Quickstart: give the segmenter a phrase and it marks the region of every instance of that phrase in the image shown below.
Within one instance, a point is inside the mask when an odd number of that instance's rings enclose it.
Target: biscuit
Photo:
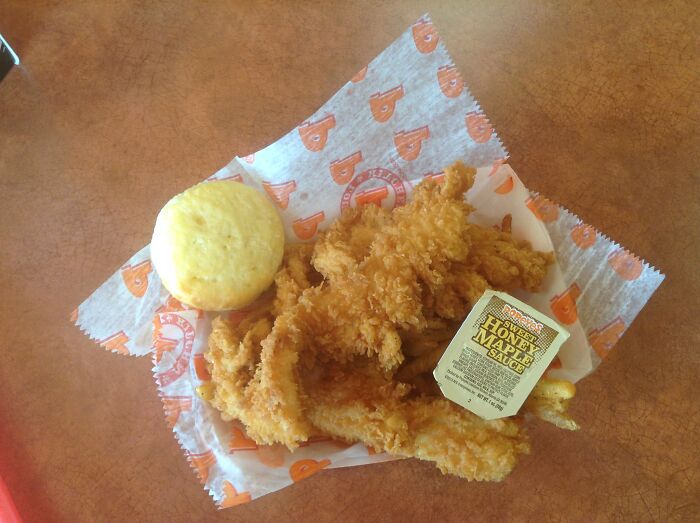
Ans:
[[[151,259],[164,286],[176,299],[190,306],[205,310],[216,311],[241,308],[253,301],[270,286],[283,257],[284,233],[282,221],[272,203],[258,191],[241,183],[229,181],[214,181],[197,185],[176,196],[165,205],[157,217],[151,244]]]

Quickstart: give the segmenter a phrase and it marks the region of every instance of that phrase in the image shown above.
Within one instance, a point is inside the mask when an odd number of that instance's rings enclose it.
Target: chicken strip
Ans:
[[[326,279],[332,280],[336,277],[344,275],[349,271],[355,271],[359,263],[369,255],[370,247],[379,231],[392,220],[390,210],[373,205],[347,209],[322,235],[321,239],[315,244],[312,263],[316,270],[324,275]]]
[[[295,305],[303,291],[312,286],[312,281],[316,282],[321,279],[310,263],[314,248],[314,244],[304,244],[300,243],[287,246],[285,250],[282,266],[275,276],[276,294],[274,304],[274,315],[279,315],[285,310]]]
[[[514,467],[520,454],[529,453],[529,446],[516,420],[507,418],[491,421],[484,420],[446,399],[423,397],[407,400],[408,389],[406,385],[390,381],[370,369],[355,367],[350,370],[330,369],[324,374],[304,383],[308,397],[308,417],[316,428],[333,437],[353,442],[359,440],[378,451],[385,451],[396,456],[413,457],[434,462],[441,471],[471,480],[501,481]]]
[[[410,203],[391,212],[372,206],[346,212],[316,243],[289,247],[277,278],[273,311],[265,310],[236,326],[224,321],[214,322],[208,355],[214,387],[212,403],[228,419],[239,418],[256,441],[266,444],[280,442],[292,450],[317,430],[353,441],[358,440],[393,453],[435,461],[442,470],[474,479],[499,479],[511,469],[518,454],[528,449],[513,419],[486,422],[444,399],[425,395],[407,397],[412,387],[398,378],[420,382],[415,373],[428,368],[483,291],[491,287],[508,290],[517,287],[532,289],[542,280],[551,257],[514,240],[509,233],[485,230],[467,222],[471,209],[462,197],[473,181],[474,170],[458,164],[448,169],[443,184],[427,181],[417,187]],[[551,420],[565,420],[566,401],[543,395],[533,407],[533,412]],[[393,377],[404,360],[403,342],[408,353],[418,358]],[[424,392],[435,390],[429,383],[422,383]]]
[[[536,291],[546,274],[547,268],[554,260],[553,252],[546,253],[533,250],[528,242],[515,240],[510,233],[503,232],[493,229],[477,227],[473,227],[468,231],[473,246],[468,261],[469,267],[482,275],[487,281],[490,288],[507,292],[516,289],[521,289],[531,292]]]

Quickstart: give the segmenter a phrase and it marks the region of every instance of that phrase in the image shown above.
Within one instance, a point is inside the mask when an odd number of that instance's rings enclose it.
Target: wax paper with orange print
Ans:
[[[659,272],[544,196],[530,193],[506,162],[507,152],[475,99],[471,96],[429,17],[422,17],[382,53],[354,75],[327,103],[277,142],[249,156],[235,159],[203,182],[214,179],[250,185],[268,196],[282,216],[288,241],[311,241],[347,207],[373,204],[392,208],[406,202],[414,186],[428,177],[440,182],[443,168],[458,159],[478,168],[475,183],[466,198],[476,209],[470,220],[484,226],[498,225],[506,214],[511,214],[513,234],[541,250],[556,252],[556,260],[538,294],[521,293],[516,296],[563,324],[572,333],[548,371],[549,375],[576,381],[593,371],[621,336],[664,278]],[[218,413],[196,395],[196,387],[210,380],[204,358],[213,313],[192,310],[167,294],[151,264],[148,245],[132,257],[72,313],[72,319],[86,334],[110,351],[130,355],[153,355],[155,379],[167,419],[190,463],[218,505],[225,507],[249,501],[325,469],[389,460],[389,455],[375,454],[359,443],[350,446],[317,437],[292,453],[279,446],[260,446],[247,437],[241,424],[222,421]],[[243,310],[227,313],[232,322],[240,320],[247,312]]]

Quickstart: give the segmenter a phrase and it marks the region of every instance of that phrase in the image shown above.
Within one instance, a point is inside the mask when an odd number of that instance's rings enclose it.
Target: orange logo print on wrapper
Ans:
[[[562,363],[558,355],[551,361],[546,370],[547,371],[555,370],[558,369],[562,368]]]
[[[388,121],[394,113],[396,102],[404,97],[404,90],[402,85],[400,85],[383,93],[376,93],[371,96],[369,101],[372,114],[376,121],[382,123]]]
[[[159,315],[155,315],[153,322],[154,329],[153,331],[152,344],[154,352],[154,356],[156,363],[160,362],[164,353],[173,351],[177,345],[178,340],[166,337],[162,333],[162,328],[163,326]]]
[[[235,488],[232,483],[228,481],[223,481],[223,487],[224,499],[221,503],[221,508],[226,508],[250,502],[252,498],[249,492],[243,492],[239,493]]]
[[[99,341],[99,345],[110,351],[117,352],[124,355],[129,355],[130,353],[125,344],[129,341],[129,337],[122,330],[117,333],[103,340]]]
[[[625,330],[626,326],[623,320],[619,317],[608,324],[598,329],[594,329],[588,336],[588,340],[590,344],[601,359],[605,358],[623,334]]]
[[[195,354],[192,359],[195,371],[197,378],[201,381],[210,381],[211,377],[206,364],[207,363],[205,359],[203,354]]]
[[[382,207],[382,202],[389,194],[388,186],[382,186],[375,188],[357,192],[355,196],[355,201],[358,206],[373,204],[378,207]]]
[[[327,141],[330,129],[334,128],[336,124],[334,115],[330,115],[316,122],[305,122],[298,127],[298,131],[302,142],[308,151],[316,152],[321,151],[324,147]]]
[[[297,237],[302,240],[309,240],[316,234],[319,224],[325,220],[325,213],[321,211],[306,218],[302,218],[295,220],[292,224],[292,228]]]
[[[307,478],[315,474],[330,464],[330,460],[326,459],[322,459],[320,462],[312,459],[304,459],[296,462],[290,466],[289,471],[290,476],[293,481],[297,482]]]
[[[379,168],[375,168],[364,171],[356,176],[347,186],[341,198],[340,208],[341,212],[351,206],[354,200],[355,206],[373,204],[381,206],[383,201],[388,199],[388,206],[393,207],[403,205],[406,200],[406,189],[403,180],[397,175],[387,169]],[[366,183],[370,183],[367,189],[359,190]],[[392,189],[391,194],[388,188]]]
[[[465,122],[469,136],[477,143],[484,143],[489,141],[493,133],[493,128],[487,118],[483,113],[475,112],[471,112],[466,115]]]
[[[173,353],[174,360],[173,365],[167,370],[156,374],[157,383],[162,387],[170,385],[188,371],[195,335],[195,329],[186,319],[175,313],[161,313],[154,318],[154,329],[153,342],[155,351],[154,358],[157,364],[165,352]],[[167,327],[169,332],[167,336],[163,333]],[[176,348],[181,348],[178,355]]]
[[[163,396],[162,399],[164,412],[168,426],[172,429],[176,424],[182,412],[191,411],[192,405],[192,398],[189,396]]]
[[[70,322],[72,323],[76,323],[78,319],[79,312],[79,308],[75,308],[71,313],[69,317]]]
[[[357,164],[363,160],[361,151],[358,151],[342,159],[333,161],[330,165],[330,170],[331,176],[335,183],[339,185],[345,185],[351,180],[354,175]]]
[[[205,452],[196,454],[187,451],[186,454],[191,464],[195,468],[199,478],[202,483],[206,483],[207,479],[208,479],[210,467],[216,463],[216,458],[212,450],[209,450]]]
[[[296,190],[296,183],[293,179],[292,181],[276,184],[272,184],[268,182],[263,182],[264,189],[270,197],[281,209],[286,210],[288,206],[291,193]]]
[[[421,19],[412,26],[412,33],[414,42],[419,52],[426,54],[434,51],[438,43],[439,39],[435,28],[431,22]]]
[[[488,175],[489,177],[494,175],[495,174],[500,170],[501,166],[505,164],[507,161],[507,157],[502,157],[504,158],[499,158],[494,161],[492,165],[492,167]]]
[[[640,259],[630,253],[624,249],[620,248],[611,253],[608,257],[608,262],[609,264],[621,278],[630,281],[637,279],[641,274],[643,270],[643,265]]]
[[[507,194],[513,190],[514,184],[514,180],[512,176],[508,176],[508,178],[497,187],[494,191],[498,194],[503,195]]]
[[[352,84],[353,83],[357,83],[361,81],[365,78],[368,68],[368,66],[361,68],[351,79]]]
[[[432,181],[438,184],[444,183],[445,175],[444,171],[439,171],[441,172],[433,173],[428,173],[424,175],[423,174],[423,179]]]
[[[424,126],[411,131],[402,131],[394,134],[394,141],[397,152],[405,161],[412,161],[419,157],[421,150],[422,142],[430,137],[429,126]]]
[[[446,65],[448,66],[443,66],[438,69],[437,76],[440,88],[444,95],[451,98],[457,97],[462,93],[464,86],[464,82],[458,70],[454,65]]]
[[[581,249],[587,249],[595,244],[597,234],[595,228],[589,225],[583,223],[579,223],[571,229],[571,237],[574,243]]]
[[[258,446],[256,442],[247,436],[242,426],[233,422],[231,430],[231,437],[229,441],[229,452],[232,453],[238,451],[248,451],[257,450]]]
[[[572,283],[566,291],[559,295],[554,296],[550,301],[551,309],[558,321],[566,325],[571,325],[578,319],[576,301],[580,295],[580,289],[576,283]]]
[[[288,450],[283,445],[277,444],[272,445],[264,445],[260,446],[255,454],[260,463],[270,468],[275,468],[282,467],[285,461],[285,457],[288,453]]]
[[[120,272],[125,285],[132,295],[139,298],[144,296],[148,287],[148,274],[152,271],[151,260],[145,260],[133,266],[127,265],[121,268]]]
[[[544,222],[551,222],[556,220],[558,216],[558,210],[556,205],[545,197],[539,195],[533,198],[529,198],[526,202],[527,207],[529,208],[538,219]]]
[[[182,303],[170,294],[164,304],[156,310],[157,313],[166,312],[176,312],[181,311],[192,310],[197,312],[197,319],[203,318],[204,312],[200,309],[192,308]]]
[[[216,177],[216,175],[209,176],[206,180],[207,182],[214,181],[229,181],[234,182],[243,183],[243,179],[241,174],[235,174],[230,176],[224,177]]]

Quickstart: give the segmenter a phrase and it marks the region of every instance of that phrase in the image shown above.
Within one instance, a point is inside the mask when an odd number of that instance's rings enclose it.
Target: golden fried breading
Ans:
[[[275,276],[276,296],[275,294],[274,311],[275,315],[279,315],[285,310],[293,306],[297,302],[299,297],[304,290],[312,286],[311,279],[312,279],[314,270],[310,263],[314,248],[314,244],[294,244],[286,246],[282,266]]]
[[[547,268],[554,260],[553,254],[532,250],[528,242],[514,240],[510,234],[493,229],[476,227],[471,227],[469,233],[473,247],[469,256],[468,264],[481,274],[488,282],[490,288],[506,291],[521,289],[531,292],[536,291],[546,274]]]
[[[398,456],[413,457],[434,462],[442,472],[456,475],[471,480],[501,480],[512,470],[519,454],[529,452],[529,446],[516,421],[509,419],[486,421],[444,398],[421,397],[407,400],[408,388],[404,385],[387,379],[365,367],[356,366],[349,370],[330,369],[323,375],[305,382],[305,389],[308,395],[308,417],[315,426],[330,436],[349,441],[361,441],[378,451],[385,451]]]
[[[375,237],[381,228],[391,221],[391,214],[389,210],[373,205],[347,209],[323,234],[322,240],[315,244],[312,263],[317,271],[323,274],[326,279],[331,279],[346,274],[348,270],[354,270],[357,266],[369,253],[369,249]]]
[[[361,441],[379,450],[434,461],[442,471],[471,479],[500,480],[513,468],[518,455],[529,450],[517,418],[486,421],[440,396],[434,380],[428,374],[476,300],[487,288],[534,290],[544,278],[552,254],[534,252],[528,244],[511,238],[509,221],[504,219],[501,231],[482,228],[467,222],[471,208],[462,197],[472,184],[475,171],[459,163],[447,169],[443,184],[428,181],[418,185],[409,204],[390,212],[372,205],[346,211],[314,244],[289,246],[277,277],[274,307],[262,306],[237,325],[220,319],[214,322],[207,355],[214,389],[212,403],[226,419],[242,420],[250,436],[261,444],[281,443],[292,449],[318,431],[347,441]],[[544,381],[527,402],[525,410],[567,429],[576,426],[565,412],[572,392],[564,384]]]

